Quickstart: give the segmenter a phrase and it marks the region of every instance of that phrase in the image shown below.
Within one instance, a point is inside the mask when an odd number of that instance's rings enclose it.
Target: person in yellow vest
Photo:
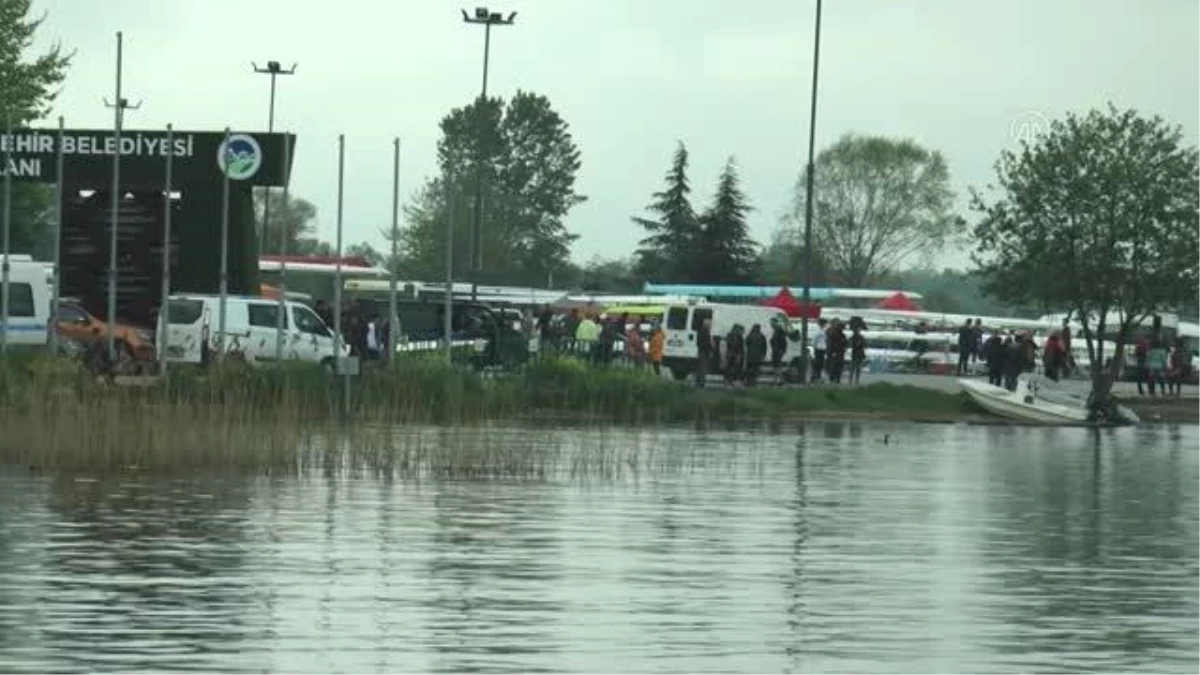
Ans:
[[[655,319],[652,323],[648,355],[651,366],[656,376],[661,376],[661,365],[663,354],[665,339],[665,335],[663,331],[659,320]]]

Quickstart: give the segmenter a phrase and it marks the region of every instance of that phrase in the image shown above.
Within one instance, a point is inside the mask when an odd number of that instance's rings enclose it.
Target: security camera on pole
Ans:
[[[483,115],[476,115],[480,122],[479,134],[480,138],[477,144],[476,169],[476,179],[470,253],[471,261],[472,301],[477,300],[479,274],[482,267],[482,250],[481,227],[483,173],[482,125]],[[473,16],[462,10],[463,21],[469,24],[479,24],[484,26],[485,36],[482,81],[482,87],[479,102],[481,106],[487,99],[488,67],[490,47],[490,30],[492,26],[500,26],[513,25],[517,12],[511,12],[506,19],[501,13],[492,13],[485,7],[476,7]]]

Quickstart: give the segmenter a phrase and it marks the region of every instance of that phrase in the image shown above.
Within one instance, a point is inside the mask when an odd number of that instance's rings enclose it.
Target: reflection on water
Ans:
[[[279,479],[221,476],[192,478],[44,476],[0,472],[0,671],[415,671],[862,672],[1197,671],[1198,436],[1196,427],[1161,427],[1108,431],[815,423],[772,428],[767,436],[726,429],[670,432],[490,431],[568,467],[531,480],[398,480],[353,475]]]

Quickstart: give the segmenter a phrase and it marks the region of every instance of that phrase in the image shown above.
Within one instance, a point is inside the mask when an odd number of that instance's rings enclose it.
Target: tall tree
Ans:
[[[1054,122],[1046,134],[1023,144],[1019,152],[1004,151],[996,166],[998,194],[991,199],[975,190],[972,207],[984,216],[973,232],[978,248],[973,258],[986,278],[987,291],[1012,302],[1051,304],[1071,311],[1081,322],[1091,364],[1093,402],[1097,411],[1106,411],[1125,345],[1133,327],[1152,314],[1180,304],[1195,305],[1200,272],[1196,251],[1200,243],[1200,156],[1195,146],[1184,146],[1181,130],[1157,117],[1145,118],[1133,110],[1119,110],[1110,105],[1106,111],[1093,111]],[[1109,315],[1119,316],[1113,357],[1107,367],[1103,341],[1098,339],[1111,329]]]
[[[284,202],[282,192],[261,190],[254,193],[255,220],[261,243],[261,253],[278,255],[281,251],[281,237],[286,237],[286,255],[331,256],[336,254],[335,246],[317,237],[317,208],[305,198],[291,196]],[[263,216],[266,199],[270,199],[269,221],[265,225],[265,238]]]
[[[731,156],[721,172],[713,202],[701,218],[701,228],[698,239],[697,258],[701,266],[699,271],[708,282],[723,284],[746,284],[759,278],[761,267],[758,246],[750,236],[746,217],[752,209],[740,186],[734,160]]]
[[[519,91],[506,103],[500,98],[477,99],[472,104],[452,111],[441,121],[442,137],[437,148],[441,175],[428,180],[405,210],[408,225],[400,236],[406,266],[414,275],[439,279],[444,275],[448,192],[454,196],[454,266],[457,278],[462,278],[469,267],[468,243],[477,169],[482,168],[484,189],[482,219],[483,280],[495,283],[541,284],[569,258],[570,246],[577,237],[566,230],[565,219],[570,210],[587,199],[574,189],[581,158],[565,120],[554,110],[546,96]]]
[[[947,164],[940,153],[924,149],[912,141],[845,134],[832,146],[823,150],[817,157],[814,192],[813,246],[820,249],[837,282],[852,287],[866,286],[905,262],[939,249],[965,229],[965,221],[951,213],[954,195],[950,188]],[[804,223],[806,170],[797,183],[795,205],[790,221],[797,228]]]
[[[690,185],[687,177],[688,151],[683,143],[679,142],[672,159],[672,164],[665,177],[665,188],[653,194],[654,199],[647,210],[655,214],[656,218],[632,217],[633,221],[644,228],[648,234],[637,253],[637,272],[647,279],[666,282],[684,282],[697,281],[697,255],[701,229],[700,220],[690,202]]]
[[[361,257],[369,264],[373,266],[382,266],[387,263],[387,259],[385,255],[369,243],[364,241],[346,247],[344,255],[348,256]]]
[[[286,251],[290,254],[297,254],[302,246],[302,240],[315,238],[317,213],[315,205],[305,199],[289,196],[285,205],[282,192],[261,190],[254,193],[254,204],[257,228],[261,244],[261,252],[268,254],[279,254],[282,239],[286,239]],[[269,222],[264,224],[263,220],[266,203],[270,199]]]
[[[64,53],[59,45],[54,45],[41,54],[30,58],[29,52],[33,45],[34,37],[44,18],[30,18],[31,0],[0,0],[0,126],[7,116],[14,127],[24,126],[46,116],[64,78],[72,55]],[[52,242],[49,216],[53,207],[53,189],[48,185],[21,183],[13,186],[11,245],[14,252],[30,253],[41,259],[50,258]]]
[[[761,259],[763,283],[776,284],[794,289],[802,287],[803,281],[803,271],[800,266],[803,259],[803,240],[799,230],[785,222],[772,232],[771,238],[762,253]],[[814,286],[824,286],[829,284],[828,266],[821,254],[821,250],[817,249],[812,252],[812,270],[811,281]]]

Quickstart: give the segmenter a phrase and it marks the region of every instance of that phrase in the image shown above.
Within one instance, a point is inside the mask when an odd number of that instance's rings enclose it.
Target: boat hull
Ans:
[[[1020,382],[1015,392],[983,382],[965,379],[958,379],[959,385],[979,406],[990,412],[999,416],[1020,421],[1048,424],[1079,424],[1088,422],[1088,414],[1086,408],[1065,405],[1039,398],[1026,381]]]

